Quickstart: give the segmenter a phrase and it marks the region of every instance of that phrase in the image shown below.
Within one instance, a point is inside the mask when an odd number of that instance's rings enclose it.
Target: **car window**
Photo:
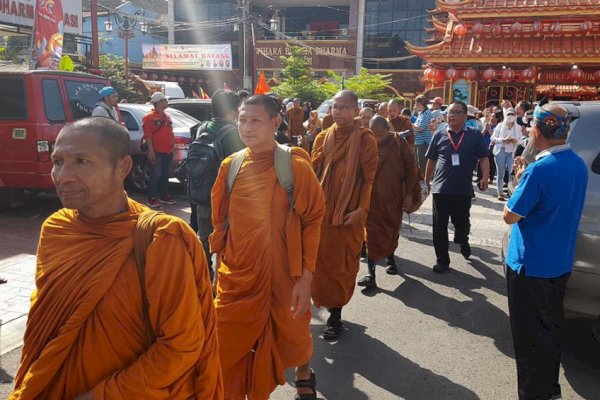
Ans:
[[[91,114],[95,106],[96,102],[100,100],[100,97],[98,93],[105,85],[101,83],[96,83],[76,81],[66,81],[65,84],[67,92],[67,96],[71,110],[72,115],[75,120],[91,116]]]
[[[0,96],[0,119],[6,120],[7,119],[14,119],[18,120],[27,118],[27,101],[25,91],[25,83],[23,77],[6,77],[4,78],[0,78],[0,86],[4,94],[5,93],[10,94],[10,96]]]
[[[186,104],[174,104],[169,106],[183,112],[191,116],[199,121],[207,121],[211,119],[211,114],[210,105]]]
[[[139,130],[139,126],[133,115],[129,112],[128,111],[120,110],[122,117],[126,127],[129,131],[137,131]]]
[[[187,114],[174,108],[169,108],[166,110],[172,118],[175,127],[188,127],[193,126],[199,123],[199,121]]]
[[[66,121],[65,111],[60,92],[58,81],[55,79],[42,79],[42,91],[44,103],[44,108],[47,119],[51,122],[62,122]]]

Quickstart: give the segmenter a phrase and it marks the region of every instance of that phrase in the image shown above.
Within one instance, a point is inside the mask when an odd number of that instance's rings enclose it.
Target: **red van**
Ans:
[[[45,190],[54,188],[50,175],[52,167],[50,156],[56,137],[65,124],[90,115],[99,98],[98,91],[109,84],[108,80],[94,75],[59,71],[21,71],[19,72],[0,72],[0,209],[20,204],[25,189]]]

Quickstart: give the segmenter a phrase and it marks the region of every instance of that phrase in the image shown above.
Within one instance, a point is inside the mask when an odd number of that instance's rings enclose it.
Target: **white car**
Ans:
[[[119,106],[125,125],[128,129],[131,141],[130,152],[134,162],[132,170],[128,178],[128,185],[134,190],[138,192],[147,192],[153,167],[148,159],[146,154],[140,150],[140,145],[143,134],[142,121],[145,114],[152,110],[153,106],[145,104],[135,104],[121,103]],[[173,159],[170,170],[170,176],[175,177],[175,171],[180,162],[186,158],[191,139],[191,132],[195,132],[201,122],[185,113],[175,109],[167,108],[166,111],[172,119],[175,138],[175,145]]]

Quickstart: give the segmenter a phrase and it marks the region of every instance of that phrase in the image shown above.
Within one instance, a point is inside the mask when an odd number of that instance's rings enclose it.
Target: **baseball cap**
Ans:
[[[104,86],[99,92],[100,97],[103,98],[104,98],[113,94],[113,93],[117,93],[117,92],[115,88],[110,86]]]
[[[161,92],[156,92],[152,94],[150,101],[153,105],[154,104],[162,100],[166,100],[167,99],[165,95]]]
[[[478,108],[472,105],[468,105],[468,109],[467,114],[468,116],[475,117],[479,110]]]
[[[514,108],[507,108],[505,114],[508,115],[516,115],[515,110]]]
[[[436,97],[433,99],[433,103],[437,103],[441,105],[443,104],[443,99],[440,97]]]

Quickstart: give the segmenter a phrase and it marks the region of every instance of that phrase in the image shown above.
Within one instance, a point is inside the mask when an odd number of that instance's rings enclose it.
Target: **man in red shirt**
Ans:
[[[174,137],[172,120],[165,110],[168,106],[168,101],[163,93],[157,92],[152,95],[150,102],[154,105],[154,109],[148,112],[143,119],[143,124],[144,138],[148,146],[148,158],[154,165],[150,181],[148,193],[148,206],[155,208],[160,208],[159,202],[167,204],[176,204],[175,199],[168,195],[168,185],[169,171],[173,156],[174,142]],[[161,196],[157,198],[157,194]]]

